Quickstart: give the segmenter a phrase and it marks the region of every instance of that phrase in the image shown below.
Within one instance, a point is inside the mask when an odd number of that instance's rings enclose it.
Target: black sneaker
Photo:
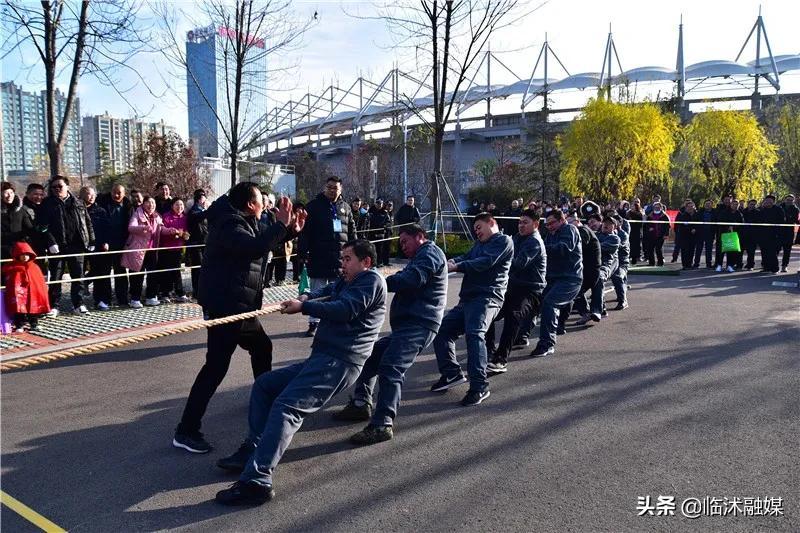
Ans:
[[[332,419],[340,421],[368,421],[372,415],[372,411],[371,406],[366,403],[360,406],[355,404],[352,400],[342,409],[332,414]]]
[[[592,313],[590,316],[591,320],[595,322],[600,322],[601,320],[601,314],[596,313]]]
[[[531,352],[530,357],[546,357],[554,354],[555,350],[553,346],[549,346],[537,345],[537,347]]]
[[[192,434],[188,434],[176,432],[173,439],[172,443],[174,447],[184,449],[192,453],[201,454],[208,453],[213,449],[212,445],[205,440],[202,433],[196,432]]]
[[[355,434],[350,437],[350,442],[357,445],[370,445],[391,440],[393,437],[393,428],[390,426],[380,426],[371,424],[366,426],[363,430]]]
[[[512,347],[512,350],[522,349],[528,347],[529,345],[529,340],[526,338],[522,338],[524,339],[519,339],[515,341]]]
[[[592,320],[591,316],[587,314],[588,315],[583,315],[577,322],[576,320],[576,325],[583,326],[588,324]]]
[[[274,498],[274,491],[271,484],[264,485],[251,481],[236,481],[232,486],[217,493],[216,500],[219,504],[235,506],[240,505],[260,505]]]
[[[471,406],[479,404],[491,395],[489,390],[481,391],[477,391],[469,390],[461,402],[461,406]]]
[[[625,301],[621,302],[620,301],[614,309],[615,311],[619,311],[627,309],[629,306],[629,304]]]
[[[489,362],[486,369],[488,374],[498,374],[507,372],[508,368],[507,367],[507,363],[503,362]]]
[[[316,333],[318,325],[318,323],[309,323],[309,326],[307,331],[305,335],[307,337],[314,337]]]
[[[556,334],[560,336],[566,334],[567,332],[565,328],[561,327],[560,327],[556,329]]]
[[[216,464],[220,468],[232,472],[241,473],[245,468],[247,462],[257,447],[249,440],[245,440],[236,452],[229,456],[219,459]]]
[[[442,375],[439,380],[431,387],[431,392],[438,392],[445,391],[450,388],[454,386],[462,384],[467,382],[466,378],[463,374],[459,374],[459,375],[453,378],[448,378]]]

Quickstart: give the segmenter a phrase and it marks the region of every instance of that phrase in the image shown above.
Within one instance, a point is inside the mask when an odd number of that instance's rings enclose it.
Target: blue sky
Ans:
[[[773,54],[800,54],[797,22],[800,18],[800,3],[796,0],[678,0],[669,2],[650,0],[611,0],[604,2],[581,0],[551,0],[525,20],[492,38],[492,48],[521,77],[529,75],[546,31],[551,45],[572,73],[599,70],[610,22],[623,69],[649,65],[675,67],[677,26],[682,14],[684,23],[686,64],[715,59],[733,60],[752,26],[761,4]],[[298,68],[288,76],[279,77],[270,93],[271,104],[300,96],[309,89],[318,90],[336,79],[346,87],[361,73],[380,79],[396,60],[403,68],[412,69],[416,60],[403,50],[393,50],[387,28],[379,21],[358,20],[349,16],[344,11],[371,14],[374,4],[366,2],[327,2],[297,1],[292,3],[298,19],[305,19],[317,10],[320,20],[304,38],[303,46],[287,58],[273,58],[273,64],[297,64]],[[164,59],[157,54],[138,56],[133,65],[160,97],[154,97],[143,86],[136,87],[123,97],[89,77],[83,79],[80,86],[81,110],[84,115],[108,112],[119,117],[138,116],[151,120],[163,119],[185,135],[187,128],[186,112],[178,94],[185,94],[186,80],[180,77],[163,80],[170,75],[163,67]],[[13,80],[28,90],[40,90],[43,76],[38,68],[27,74],[21,69],[19,56],[11,55],[3,63],[2,80]],[[783,92],[800,92],[800,72],[782,78]],[[743,58],[746,62],[755,58],[755,50],[752,42]],[[134,85],[135,76],[131,73],[123,76],[125,85]],[[501,83],[513,79],[492,80]],[[182,6],[191,8],[189,1]]]

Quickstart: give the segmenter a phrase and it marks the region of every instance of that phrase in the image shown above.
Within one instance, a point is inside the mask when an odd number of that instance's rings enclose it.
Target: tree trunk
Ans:
[[[237,182],[237,162],[238,154],[236,151],[234,146],[231,146],[230,160],[231,168],[231,189],[235,186]]]
[[[434,132],[434,158],[433,162],[434,166],[433,171],[430,176],[431,204],[431,212],[433,213],[432,224],[435,224],[436,217],[439,213],[439,201],[440,193],[438,185],[438,177],[441,173],[442,165],[444,128],[436,124]]]

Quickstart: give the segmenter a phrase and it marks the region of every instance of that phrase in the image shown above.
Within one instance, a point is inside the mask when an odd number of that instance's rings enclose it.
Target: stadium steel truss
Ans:
[[[520,124],[526,123],[526,111],[540,98],[545,112],[553,113],[577,111],[581,108],[547,109],[548,95],[573,90],[595,89],[609,93],[614,86],[663,82],[671,85],[671,93],[681,102],[744,100],[759,97],[759,83],[767,83],[777,94],[780,90],[780,76],[786,72],[800,70],[800,54],[773,55],[762,16],[759,14],[735,60],[711,60],[689,65],[684,65],[683,24],[679,24],[676,68],[645,66],[623,71],[611,31],[608,35],[600,71],[571,74],[553,50],[545,37],[530,75],[525,78],[519,76],[491,51],[485,51],[465,86],[455,95],[454,116],[451,121],[460,126],[461,122],[484,120],[484,116],[468,118],[463,114],[473,106],[485,101],[488,117],[491,100],[503,100],[515,97],[520,99]],[[336,135],[362,131],[366,126],[384,124],[406,127],[407,121],[418,122],[433,105],[430,71],[420,77],[394,67],[378,82],[360,76],[347,89],[332,84],[319,94],[308,93],[298,100],[291,100],[268,111],[260,129],[266,133],[257,144],[265,152],[270,153],[270,144],[275,143],[273,150],[277,150],[282,140],[290,145],[301,144],[320,150],[336,145]],[[689,98],[696,94],[725,84],[752,91],[752,96]],[[518,81],[504,85],[491,85],[491,67],[504,69]],[[755,35],[756,59],[745,63],[740,61],[746,47]],[[550,77],[553,59],[566,75],[562,78]],[[475,83],[480,76],[485,76],[486,84]]]

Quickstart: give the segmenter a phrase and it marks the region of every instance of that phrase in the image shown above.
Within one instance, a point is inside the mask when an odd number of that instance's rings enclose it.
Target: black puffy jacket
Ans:
[[[9,260],[12,256],[11,252],[14,244],[19,241],[28,241],[33,234],[33,224],[27,210],[23,208],[20,198],[16,196],[11,204],[2,203],[1,216],[1,225],[0,234],[2,234],[2,246],[1,257]]]
[[[287,228],[283,223],[277,222],[268,227],[261,227],[253,216],[248,216],[232,206],[226,196],[222,196],[206,211],[209,229],[200,276],[198,301],[210,317],[214,318],[261,309],[263,294],[265,259],[270,249],[287,236]]]
[[[188,230],[190,234],[189,243],[192,244],[205,244],[209,232],[207,218],[208,214],[208,210],[202,208],[199,204],[194,204],[187,214],[188,224]]]
[[[47,197],[42,203],[45,222],[52,241],[61,248],[60,252],[65,253],[69,250],[86,251],[95,244],[95,236],[90,217],[83,202],[70,193],[66,199],[62,200],[54,196]],[[76,234],[70,235],[68,228],[74,227],[78,230]],[[73,220],[68,224],[69,218]]]
[[[351,208],[341,197],[333,204],[321,193],[306,205],[306,210],[308,215],[298,243],[299,255],[307,259],[307,266],[310,277],[332,279],[337,277],[341,268],[340,252],[343,245],[348,241],[356,238],[355,222]],[[334,232],[333,208],[341,224],[341,231]]]
[[[372,206],[369,211],[369,240],[373,241],[376,240],[386,238],[388,233],[391,230],[387,229],[391,226],[392,218],[386,210],[385,208],[379,208]]]

